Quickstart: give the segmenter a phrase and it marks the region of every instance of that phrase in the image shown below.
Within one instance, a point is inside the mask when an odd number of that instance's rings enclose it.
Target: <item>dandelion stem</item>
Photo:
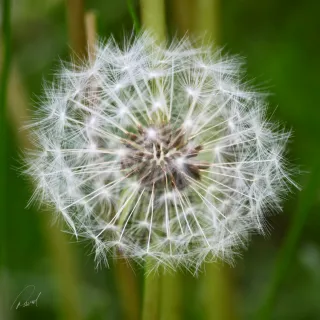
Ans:
[[[203,286],[202,288],[203,292],[204,302],[203,300],[204,306],[205,319],[228,320],[237,319],[235,314],[234,303],[234,294],[232,286],[231,276],[231,272],[230,267],[222,264],[214,263],[210,263],[206,265],[206,272],[201,278]]]
[[[154,36],[158,39],[159,42],[165,41],[166,37],[166,32],[165,9],[165,0],[140,0],[141,10],[141,14],[142,24],[144,28],[152,32]]]
[[[145,270],[144,284],[143,297],[143,303],[142,320],[159,320],[159,306],[160,284],[160,275],[155,273],[153,270],[154,265],[152,260],[146,261]]]
[[[204,43],[209,43],[211,40],[218,41],[219,33],[220,33],[219,28],[219,0],[197,0],[194,7],[194,11],[193,11],[195,15],[192,32],[195,35],[200,37]]]
[[[160,281],[162,281],[162,292],[167,292],[172,288],[167,288],[170,277],[165,280],[164,276],[161,277],[153,272],[154,262],[150,259],[146,261],[145,269],[144,290],[143,310],[142,319],[147,320],[159,319],[159,309],[160,287]],[[142,23],[144,28],[151,31],[160,43],[166,40],[165,4],[164,0],[140,0]],[[163,310],[161,310],[164,316],[168,316],[168,308],[171,309],[171,306],[163,298]],[[177,295],[171,298],[175,299],[179,300]],[[175,301],[171,301],[172,305],[175,305]],[[165,319],[171,319],[170,317]]]
[[[66,0],[67,14],[67,19],[69,32],[69,36],[71,47],[73,51],[74,59],[77,61],[81,61],[82,59],[87,57],[87,42],[85,28],[84,2],[83,0]]]
[[[85,24],[86,36],[88,49],[88,56],[91,62],[94,61],[96,52],[96,38],[97,34],[96,25],[97,24],[95,12],[90,11],[85,13]]]
[[[206,318],[210,319],[225,320],[236,319],[236,313],[234,305],[234,290],[231,277],[232,271],[229,267],[224,264],[214,263],[206,264],[206,271],[202,278],[202,289],[206,298],[203,302],[204,304],[204,313],[206,314]],[[219,0],[199,0],[192,4],[192,11],[194,16],[193,23],[189,23],[189,29],[193,35],[201,37],[201,41],[206,44],[210,44],[212,40],[218,41],[219,37]]]
[[[161,277],[161,320],[177,320],[181,319],[182,306],[181,295],[181,276],[179,272],[171,273],[166,272]]]
[[[216,43],[219,39],[219,32],[220,34],[219,25],[219,14],[220,0],[199,0],[195,1],[189,0],[172,0],[172,6],[174,13],[173,19],[176,27],[180,35],[184,35],[186,32],[190,32],[194,36],[199,37],[203,43],[208,44],[213,39]]]
[[[10,26],[10,7],[11,5],[9,0],[4,0],[2,6],[2,16],[1,18],[2,22],[2,26],[1,28],[2,32],[1,36],[2,40],[1,56],[1,70],[0,97],[0,171],[0,177],[1,175],[0,184],[0,205],[1,219],[1,235],[5,237],[5,213],[7,212],[6,207],[6,181],[7,157],[6,152],[7,130],[6,118],[7,100],[7,93],[9,76],[10,66],[11,29]],[[5,250],[1,250],[1,265],[5,263],[6,256]],[[5,240],[1,243],[4,244]]]
[[[115,270],[117,285],[120,297],[121,297],[121,303],[123,310],[124,318],[128,320],[139,320],[139,304],[140,306],[139,300],[137,279],[135,274],[130,266],[125,260],[120,258],[116,262]]]
[[[0,215],[1,217],[0,222],[1,230],[0,228],[1,237],[0,270],[0,281],[3,288],[0,292],[1,297],[0,308],[4,311],[0,312],[0,316],[5,317],[5,311],[2,305],[6,307],[8,303],[7,298],[7,290],[6,273],[7,261],[6,238],[6,217],[7,211],[6,194],[7,184],[6,186],[7,164],[7,125],[6,121],[7,99],[7,94],[10,65],[11,37],[10,14],[11,5],[10,0],[3,0],[1,8],[1,13],[0,21],[2,22],[0,40],[1,48],[0,59],[1,67],[0,100]]]
[[[292,221],[282,247],[279,251],[269,286],[267,288],[265,297],[257,313],[256,319],[266,320],[271,319],[274,308],[280,288],[286,276],[291,264],[304,226],[314,201],[318,195],[319,190],[320,172],[319,159],[313,167],[309,176],[309,181],[304,189],[301,193],[297,209],[294,214]]]
[[[193,27],[193,17],[194,5],[196,2],[192,0],[171,0],[170,3],[172,9],[170,11],[174,12],[172,17],[175,28],[180,36],[183,36],[188,32],[192,31]]]

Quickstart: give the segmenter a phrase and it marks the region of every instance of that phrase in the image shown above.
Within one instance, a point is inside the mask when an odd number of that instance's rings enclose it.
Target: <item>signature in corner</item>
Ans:
[[[11,307],[11,309],[15,308],[16,309],[27,307],[33,305],[37,306],[38,300],[41,294],[41,291],[34,299],[33,296],[35,293],[35,289],[36,289],[34,285],[28,285],[21,291],[14,301]]]

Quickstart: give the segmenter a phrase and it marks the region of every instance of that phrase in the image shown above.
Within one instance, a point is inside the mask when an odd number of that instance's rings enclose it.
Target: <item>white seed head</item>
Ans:
[[[240,64],[234,59],[221,58],[221,52],[214,52],[208,47],[195,48],[186,38],[167,47],[157,45],[151,36],[145,33],[120,48],[113,39],[98,46],[95,61],[79,69],[63,67],[54,86],[47,86],[35,121],[30,125],[33,129],[37,150],[29,158],[29,173],[36,182],[37,186],[34,197],[53,205],[74,233],[93,240],[98,261],[105,261],[109,254],[119,254],[127,258],[143,260],[147,257],[154,258],[157,264],[172,267],[199,268],[204,261],[221,259],[232,262],[232,258],[245,243],[250,233],[263,230],[266,213],[280,208],[280,199],[293,183],[283,157],[285,145],[289,137],[288,133],[280,130],[266,119],[266,106],[262,98],[241,82]]]

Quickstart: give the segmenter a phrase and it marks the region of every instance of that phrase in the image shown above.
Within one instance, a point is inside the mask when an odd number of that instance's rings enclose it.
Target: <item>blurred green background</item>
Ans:
[[[275,262],[297,209],[304,205],[308,214],[301,236],[277,294],[271,319],[310,320],[320,319],[320,191],[318,180],[308,189],[307,185],[320,163],[320,108],[319,104],[320,86],[320,2],[316,0],[300,1],[290,0],[226,0],[221,0],[214,15],[219,21],[218,43],[225,47],[225,51],[245,57],[248,77],[272,94],[269,98],[270,105],[269,112],[273,119],[281,121],[289,129],[293,129],[293,138],[288,151],[288,158],[303,171],[295,177],[305,192],[296,191],[285,200],[283,213],[270,217],[270,231],[266,237],[256,236],[252,237],[249,247],[238,260],[234,269],[226,266],[232,293],[228,302],[237,316],[231,319],[260,319],[256,312],[262,303],[272,279]],[[5,196],[7,207],[5,211],[0,213],[5,223],[2,227],[1,248],[6,256],[6,266],[0,269],[1,283],[0,319],[126,319],[122,306],[136,301],[140,304],[143,271],[137,268],[134,277],[138,285],[136,297],[128,296],[125,301],[121,297],[121,286],[116,280],[116,269],[111,260],[110,267],[96,270],[89,243],[78,243],[68,235],[59,232],[59,226],[51,227],[52,218],[49,213],[34,206],[25,208],[34,188],[17,170],[21,165],[21,147],[18,143],[21,135],[8,110],[7,161]],[[60,59],[69,60],[69,44],[65,0],[17,0],[12,2],[11,27],[12,32],[11,79],[8,90],[8,108],[18,112],[18,119],[23,120],[25,116],[21,111],[26,107],[32,112],[41,93],[43,79],[51,80]],[[99,37],[107,37],[112,34],[121,41],[123,35],[132,31],[132,20],[125,0],[91,0],[85,2],[86,10],[94,10],[97,16]],[[195,278],[188,274],[182,274],[183,300],[180,319],[209,319],[205,312],[205,305],[210,298],[203,288],[206,275]],[[183,35],[188,24],[188,5],[198,0],[171,0],[166,3],[168,34],[173,35]],[[21,290],[30,284],[35,286],[34,298],[41,292],[37,305],[15,310],[9,308]],[[301,204],[306,192],[314,194],[305,204]],[[139,13],[139,5],[137,0],[133,7]],[[132,286],[129,279],[124,285]]]

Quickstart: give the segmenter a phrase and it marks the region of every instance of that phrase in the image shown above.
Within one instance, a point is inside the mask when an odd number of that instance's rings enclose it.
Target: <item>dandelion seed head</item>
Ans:
[[[54,85],[47,85],[34,121],[29,125],[33,130],[37,150],[28,156],[28,172],[37,184],[34,197],[51,204],[75,234],[93,240],[97,264],[107,261],[108,256],[120,254],[127,258],[143,260],[149,257],[155,260],[157,266],[199,268],[204,261],[226,260],[231,263],[252,232],[263,232],[267,213],[281,208],[281,199],[294,184],[285,156],[285,148],[289,135],[267,119],[265,99],[242,82],[241,61],[234,57],[224,58],[221,52],[205,47],[196,47],[186,38],[167,47],[157,44],[149,34],[144,33],[120,47],[113,39],[98,45],[95,59],[90,65],[74,68],[63,66]]]

